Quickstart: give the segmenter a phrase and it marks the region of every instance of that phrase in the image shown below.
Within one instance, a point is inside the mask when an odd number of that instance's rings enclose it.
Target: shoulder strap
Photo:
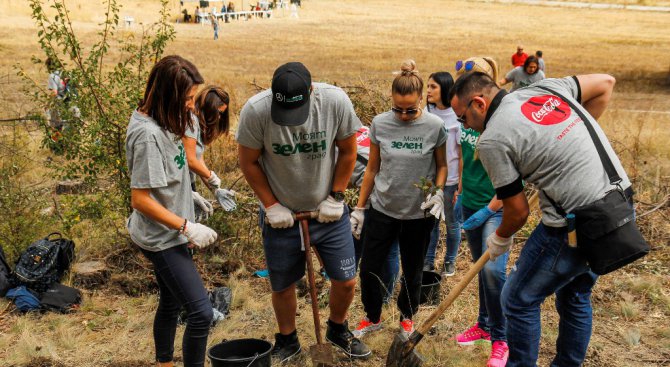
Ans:
[[[579,115],[587,129],[592,140],[593,141],[604,168],[609,178],[611,184],[615,186],[619,184],[622,180],[618,174],[612,162],[590,121],[585,115],[581,108],[576,105],[559,93],[549,88],[542,86],[537,87],[544,90],[559,97],[563,100]]]

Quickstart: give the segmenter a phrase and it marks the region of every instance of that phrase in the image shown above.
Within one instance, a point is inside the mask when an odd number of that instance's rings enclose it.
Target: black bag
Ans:
[[[54,283],[59,282],[63,275],[68,269],[74,258],[74,243],[70,240],[62,238],[60,233],[55,232],[50,234],[46,237],[33,243],[22,253],[17,262],[15,270],[17,281],[21,284],[40,293],[45,291]],[[55,235],[59,236],[55,240],[50,238]]]
[[[43,309],[61,313],[69,313],[78,307],[81,302],[81,292],[74,288],[63,285],[59,283],[55,283],[51,285],[52,286],[40,295],[40,302]]]
[[[589,120],[585,115],[582,110],[560,94],[546,87],[539,87],[559,97],[568,103],[573,110],[579,115],[588,131],[595,145],[601,161],[608,175],[610,182],[615,188],[606,194],[603,198],[592,203],[575,208],[572,212],[575,216],[575,223],[577,235],[577,246],[586,258],[592,271],[600,276],[618,269],[644,256],[650,251],[650,247],[643,237],[635,223],[635,216],[632,204],[633,189],[623,190],[620,186],[621,179]],[[546,196],[559,214],[566,216],[565,211],[545,193]]]
[[[13,288],[13,274],[11,269],[8,263],[7,263],[3,249],[0,246],[0,297],[4,296],[10,288]]]

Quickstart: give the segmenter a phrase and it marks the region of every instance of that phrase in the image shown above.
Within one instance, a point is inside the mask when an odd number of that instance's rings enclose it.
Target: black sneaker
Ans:
[[[441,275],[444,277],[445,276],[453,276],[455,273],[455,263],[451,262],[446,262],[445,264],[444,262],[442,273]]]
[[[281,363],[288,361],[291,358],[301,352],[301,347],[297,335],[297,331],[295,331],[289,335],[283,335],[279,333],[275,333],[275,343],[271,353],[273,361],[278,361]]]
[[[329,320],[327,323],[328,325],[326,335],[326,340],[341,350],[350,357],[355,358],[364,358],[370,355],[371,353],[370,349],[361,341],[355,337],[348,327],[348,323],[346,320],[343,325],[336,324]]]

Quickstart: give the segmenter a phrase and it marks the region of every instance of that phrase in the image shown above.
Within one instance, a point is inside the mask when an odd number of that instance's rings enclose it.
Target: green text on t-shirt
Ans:
[[[423,137],[419,136],[404,136],[402,141],[391,141],[391,148],[393,149],[406,150],[410,150],[410,154],[422,154],[423,146]]]
[[[178,147],[180,153],[174,157],[174,161],[176,162],[179,169],[182,169],[186,163],[185,154],[184,148],[182,143],[180,143]]]
[[[323,158],[327,149],[326,130],[319,131],[306,133],[307,132],[296,132],[292,133],[292,137],[293,143],[289,144],[280,144],[272,143],[272,152],[279,155],[288,156],[300,153],[310,153],[309,159],[314,159]]]

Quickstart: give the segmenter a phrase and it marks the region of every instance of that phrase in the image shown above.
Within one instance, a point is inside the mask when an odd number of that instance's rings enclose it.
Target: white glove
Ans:
[[[268,222],[272,228],[289,228],[294,225],[293,212],[278,202],[265,209],[266,216]]]
[[[318,214],[317,220],[322,223],[326,223],[333,222],[339,220],[342,216],[344,212],[344,202],[340,202],[334,199],[332,196],[328,195],[328,197],[319,204],[317,208]]]
[[[207,180],[208,185],[211,191],[216,191],[214,190],[218,189],[221,184],[221,181],[214,171],[210,171],[210,176]]]
[[[236,203],[234,199],[236,194],[236,192],[232,190],[222,189],[216,189],[215,193],[214,193],[218,201],[222,207],[226,211],[232,211],[236,209]]]
[[[204,214],[203,216],[203,220],[209,218],[209,217],[213,212],[213,207],[211,203],[203,197],[197,192],[196,191],[192,191],[192,197],[194,202],[194,206],[196,206],[200,208]]]
[[[421,209],[425,210],[430,208],[430,214],[434,216],[439,220],[445,220],[444,207],[444,194],[443,190],[439,190],[433,195],[429,194],[426,201],[421,204]]]
[[[496,258],[508,252],[513,243],[513,236],[505,238],[500,236],[494,231],[486,240],[487,247],[490,254],[490,261],[495,261]]]
[[[184,235],[188,238],[189,242],[200,248],[203,248],[213,243],[217,238],[217,233],[212,229],[202,224],[192,222],[188,221],[184,231]]]
[[[352,234],[356,239],[360,239],[362,231],[365,215],[365,208],[354,208],[354,210],[351,214],[350,218],[351,230]]]

